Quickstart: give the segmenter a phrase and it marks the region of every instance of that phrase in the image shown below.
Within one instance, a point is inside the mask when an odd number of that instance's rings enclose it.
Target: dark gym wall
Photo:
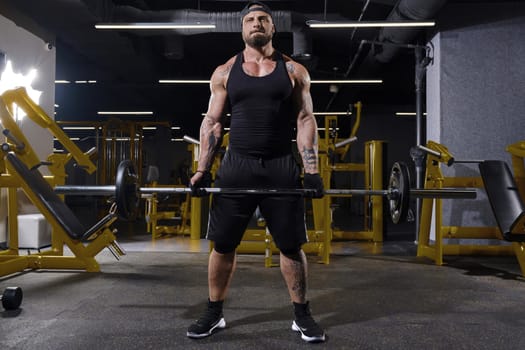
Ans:
[[[457,159],[494,159],[505,160],[510,164],[510,155],[504,151],[506,146],[525,138],[525,67],[523,60],[525,53],[525,4],[521,2],[500,2],[480,4],[477,9],[456,4],[448,4],[438,19],[439,31],[431,40],[433,47],[433,63],[428,67],[427,78],[427,139],[436,141],[446,146]],[[444,206],[444,221],[453,220],[452,224],[458,224],[472,226],[491,226],[496,224],[492,212],[483,193],[477,201],[452,201]],[[476,165],[458,164],[450,168],[444,167],[445,176],[480,176]],[[465,18],[470,18],[470,24],[459,26],[458,23],[465,23]]]

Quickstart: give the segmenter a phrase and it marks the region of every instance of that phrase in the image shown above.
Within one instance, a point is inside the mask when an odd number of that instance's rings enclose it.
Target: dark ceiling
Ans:
[[[185,85],[159,84],[158,79],[208,79],[215,68],[243,48],[238,13],[246,1],[195,0],[45,0],[1,0],[0,13],[54,45],[57,53],[56,79],[70,80],[97,80],[96,84],[56,84],[57,120],[93,120],[98,118],[96,112],[100,110],[154,110],[156,120],[168,120],[187,129],[190,133],[200,125],[201,114],[206,110],[209,93],[207,84]],[[331,92],[328,85],[318,84],[312,85],[312,94],[316,111],[342,111],[359,99],[366,105],[414,105],[414,50],[395,46],[360,44],[362,40],[389,42],[404,44],[423,43],[426,35],[423,29],[399,29],[386,32],[380,29],[306,30],[305,19],[332,20],[359,20],[434,19],[447,0],[307,0],[267,0],[273,11],[277,28],[273,45],[287,55],[310,53],[310,60],[302,60],[301,55],[295,56],[309,68],[312,79],[383,79],[384,84],[340,86],[338,93]],[[96,30],[93,25],[104,22],[166,22],[183,18],[194,19],[213,15],[227,26],[233,16],[233,26],[211,32],[192,34],[166,30],[142,32]],[[294,40],[295,35],[302,39],[300,47]]]

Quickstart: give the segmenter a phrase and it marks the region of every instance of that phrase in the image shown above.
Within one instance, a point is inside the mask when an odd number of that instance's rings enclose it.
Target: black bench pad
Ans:
[[[496,220],[505,240],[510,241],[525,242],[525,207],[519,193],[516,183],[508,166],[504,161],[494,160],[490,160],[479,163],[480,172],[488,198],[495,216]]]
[[[8,153],[6,158],[27,185],[37,197],[42,205],[46,207],[51,214],[52,214],[68,236],[76,240],[81,240],[86,232],[85,228],[72,211],[54,191],[51,185],[45,179],[41,173],[36,169],[31,170],[13,153]]]

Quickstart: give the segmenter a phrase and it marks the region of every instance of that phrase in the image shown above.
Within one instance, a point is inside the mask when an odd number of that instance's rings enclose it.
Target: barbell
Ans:
[[[407,165],[402,162],[395,162],[390,172],[388,189],[328,189],[323,192],[328,196],[385,196],[388,200],[390,217],[395,224],[406,221],[408,214],[409,202],[411,197],[428,198],[464,198],[471,199],[476,198],[476,191],[472,189],[443,188],[439,189],[410,189],[410,177]],[[141,194],[184,194],[191,193],[191,188],[187,187],[139,187],[140,182],[133,162],[129,160],[122,160],[119,165],[117,171],[115,185],[99,186],[75,186],[67,185],[54,187],[56,194],[72,195],[114,196],[117,206],[117,212],[120,218],[127,220],[135,217]],[[228,188],[211,187],[202,189],[205,193],[216,194],[246,194],[275,196],[280,195],[296,195],[308,197],[312,197],[315,190],[311,189],[301,189],[241,188]]]

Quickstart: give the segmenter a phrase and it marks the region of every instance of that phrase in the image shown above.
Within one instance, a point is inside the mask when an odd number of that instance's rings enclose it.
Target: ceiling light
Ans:
[[[153,112],[151,111],[98,111],[97,114],[102,115],[153,115]]]
[[[95,130],[95,127],[93,126],[65,126],[61,129],[66,130]]]
[[[178,29],[214,29],[216,28],[215,24],[211,23],[205,24],[199,22],[191,23],[173,23],[167,22],[169,23],[104,23],[96,24],[95,27],[97,29],[113,29],[120,30],[118,29],[135,30],[155,30]]]
[[[115,142],[113,141],[122,142],[130,141],[130,137],[119,137],[115,138],[106,138],[105,141],[110,141]]]
[[[426,27],[435,26],[435,21],[333,21],[331,22],[323,21],[310,20],[305,23],[311,28],[372,28],[395,27]]]
[[[94,84],[98,82],[95,80],[75,80],[74,83],[79,84]],[[68,80],[55,80],[55,84],[68,84],[72,82]]]
[[[97,82],[96,80],[76,80],[75,83],[80,84],[93,84]]]
[[[416,112],[396,112],[395,115],[398,116],[416,116]],[[423,115],[427,115],[426,111],[425,113],[424,111]]]

